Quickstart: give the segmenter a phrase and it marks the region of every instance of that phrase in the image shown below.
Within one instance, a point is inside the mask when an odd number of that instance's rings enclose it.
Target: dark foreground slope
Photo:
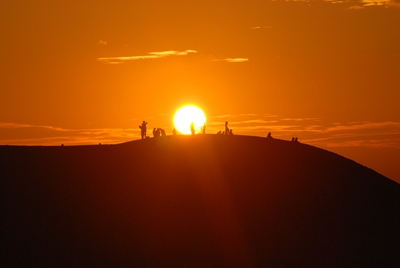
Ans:
[[[197,135],[141,140],[119,145],[63,147],[0,147],[2,209],[1,214],[2,267],[13,266],[119,266],[142,267],[244,266],[347,267],[399,267],[400,185],[361,165],[335,154],[307,145],[263,138],[237,136]]]

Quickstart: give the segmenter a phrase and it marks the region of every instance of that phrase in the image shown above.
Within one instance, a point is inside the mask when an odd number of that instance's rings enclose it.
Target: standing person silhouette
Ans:
[[[228,121],[226,121],[225,124],[225,134],[229,134],[230,131],[228,127]]]
[[[190,125],[191,134],[194,135],[195,133],[194,123],[193,121]]]
[[[147,126],[145,126],[149,123],[145,121],[144,120],[141,126],[139,126],[141,130],[141,138],[144,139],[146,138]]]

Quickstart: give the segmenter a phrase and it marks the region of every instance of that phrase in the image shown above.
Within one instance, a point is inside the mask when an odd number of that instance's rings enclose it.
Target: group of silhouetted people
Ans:
[[[233,132],[233,130],[231,129],[227,132],[223,131],[219,131],[215,134],[220,135],[234,135]]]
[[[233,135],[233,130],[231,129],[229,129],[227,120],[225,123],[225,130],[223,131],[219,131],[218,130],[217,135]]]
[[[161,137],[159,136],[165,137],[166,135],[166,133],[164,129],[160,128],[154,128],[153,131],[153,137]]]
[[[141,131],[141,137],[142,139],[149,138],[149,136],[147,136],[147,126],[148,122],[144,121],[143,121],[141,125],[139,125],[139,127]],[[158,137],[166,137],[166,133],[164,129],[160,128],[154,128],[152,132],[153,133],[153,137],[157,138]],[[191,134],[194,135],[195,133],[195,128],[194,123],[193,121],[190,125]],[[204,122],[204,124],[201,128],[201,133],[204,134],[205,134],[206,130],[206,125]],[[173,136],[177,135],[176,127],[172,129],[172,134]]]
[[[141,130],[141,137],[142,139],[149,138],[146,133],[147,131],[147,126],[148,122],[144,121],[143,121],[141,125],[138,126]],[[153,132],[153,136],[154,138],[161,137],[165,137],[166,133],[164,129],[160,128],[154,128],[152,132]],[[226,121],[225,124],[225,130],[223,131],[219,131],[218,130],[217,135],[233,135],[233,133],[232,129],[229,129],[228,125],[228,121]],[[195,135],[195,126],[193,121],[190,125],[190,130],[192,135]],[[206,125],[204,122],[204,124],[201,128],[201,133],[205,135],[206,129]],[[172,129],[172,134],[173,136],[177,135],[177,132],[175,128]],[[272,132],[269,132],[266,138],[269,139],[273,139],[271,133]],[[298,142],[298,138],[296,137],[292,137],[291,141],[294,142]]]
[[[292,137],[291,142],[298,142],[298,138],[296,137]],[[272,132],[269,132],[266,138],[269,139],[273,139],[271,133]]]
[[[148,122],[144,121],[143,121],[141,125],[139,125],[139,127],[141,130],[141,137],[142,139],[149,138],[147,135],[147,126]],[[154,128],[153,131],[153,136],[155,137],[166,136],[166,133],[164,129],[160,128]]]

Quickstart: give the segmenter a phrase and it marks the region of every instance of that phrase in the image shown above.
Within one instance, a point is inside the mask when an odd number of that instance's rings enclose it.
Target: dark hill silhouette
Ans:
[[[140,140],[117,145],[46,147],[24,147],[0,146],[2,215],[2,267],[14,266],[58,266],[200,267],[277,267],[399,267],[400,185],[374,171],[336,154],[301,143],[255,137],[211,135],[193,135]]]

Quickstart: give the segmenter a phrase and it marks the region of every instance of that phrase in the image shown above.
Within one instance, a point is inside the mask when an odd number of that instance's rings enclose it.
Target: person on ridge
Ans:
[[[201,128],[202,134],[205,134],[206,130],[206,125],[204,122],[204,124]]]
[[[144,139],[146,138],[147,126],[145,126],[149,123],[145,121],[143,121],[142,125],[139,126],[139,127],[141,130],[141,138]]]
[[[164,129],[160,128],[161,136],[164,137],[166,136],[166,133]]]
[[[190,125],[191,134],[194,135],[195,133],[195,128],[194,123],[193,121]]]
[[[226,121],[225,124],[225,132],[224,130],[225,134],[229,134],[230,131],[228,127],[228,121]]]

